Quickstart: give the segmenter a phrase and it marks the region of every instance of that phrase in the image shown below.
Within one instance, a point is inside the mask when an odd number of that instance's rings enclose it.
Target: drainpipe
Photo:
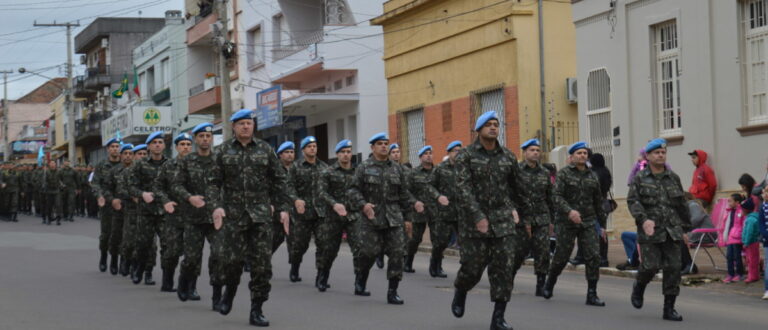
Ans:
[[[544,147],[544,153],[549,151],[547,138],[546,135],[546,113],[545,72],[544,41],[543,18],[543,0],[538,0],[538,12],[539,44],[540,79],[540,105],[541,127],[540,131],[541,133],[541,141]]]

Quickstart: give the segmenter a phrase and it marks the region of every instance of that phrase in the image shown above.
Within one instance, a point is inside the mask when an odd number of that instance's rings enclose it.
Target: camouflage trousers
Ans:
[[[412,233],[411,237],[407,239],[406,248],[406,255],[414,255],[418,252],[418,248],[422,241],[428,225],[429,226],[430,232],[430,238],[434,237],[432,233],[433,230],[434,222],[430,221],[429,223],[425,222],[418,223],[414,222],[412,224]]]
[[[287,238],[290,243],[289,246],[289,264],[301,264],[304,255],[307,251],[312,237],[314,235],[317,241],[318,229],[318,224],[322,221],[322,218],[309,218],[303,217],[299,220],[292,216],[290,224],[289,233]],[[316,258],[320,255],[316,253]]]
[[[512,276],[516,236],[506,236],[504,237],[484,238],[462,237],[460,261],[461,265],[454,283],[455,289],[463,291],[469,291],[481,280],[484,270],[488,267],[488,277],[491,287],[491,302],[509,302],[512,289]]]
[[[13,213],[18,212],[19,204],[19,196],[20,194],[17,190],[12,192],[3,192],[0,196],[0,200],[2,200],[2,206],[1,204],[0,209],[4,213]]]
[[[181,263],[180,272],[186,276],[199,277],[201,273],[204,245],[205,241],[208,241],[210,253],[208,260],[208,269],[211,285],[214,285],[216,266],[216,259],[213,252],[217,233],[212,224],[208,223],[186,223],[184,229],[184,239],[183,243],[184,257]]]
[[[514,275],[518,271],[528,255],[532,252],[534,259],[534,272],[538,275],[546,275],[550,265],[549,238],[549,225],[541,225],[539,226],[532,226],[531,233],[531,237],[529,237],[524,226],[516,226],[516,234],[517,238],[514,267]]]
[[[124,201],[123,202],[122,241],[120,252],[121,256],[135,262],[138,260],[137,242],[138,232],[137,221],[138,223],[138,215],[137,206],[128,204],[133,202]],[[151,266],[147,267],[154,267],[156,258],[157,242],[153,238],[151,250],[145,257],[144,263]]]
[[[161,259],[168,248],[167,241],[163,235],[163,230],[164,223],[162,215],[139,214],[137,217],[136,228],[136,255],[137,260],[145,262],[145,271],[151,271],[156,264],[157,255],[156,246],[154,242],[157,236],[160,242],[160,251]]]
[[[57,192],[53,193],[44,193],[45,199],[43,203],[43,214],[49,221],[57,217],[61,217],[63,212],[62,211],[61,194]],[[110,235],[109,230],[106,235]]]
[[[62,206],[63,216],[66,217],[74,216],[74,214],[76,207],[76,189],[65,189],[61,191]]]
[[[109,248],[109,240],[111,236],[112,230],[112,225],[113,210],[110,205],[106,205],[99,208],[100,225],[99,246],[99,250],[103,253],[107,253]],[[36,204],[36,209],[38,206]]]
[[[22,211],[27,212],[31,212],[33,204],[34,196],[35,195],[33,191],[28,189],[26,189],[22,192],[23,196],[20,196],[20,207]]]
[[[270,281],[272,277],[271,250],[272,226],[271,222],[254,223],[249,219],[241,219],[226,217],[222,227],[217,234],[213,246],[213,255],[216,259],[217,268],[212,276],[211,285],[220,285],[235,286],[239,285],[246,257],[251,267],[249,287],[252,300],[267,300],[271,289]]]
[[[663,270],[663,275],[662,290],[664,295],[671,295],[675,296],[679,295],[680,289],[682,261],[681,256],[680,242],[668,239],[664,242],[660,243],[639,243],[640,247],[641,263],[636,277],[638,282],[642,284],[646,284],[650,282],[659,270]]]
[[[452,234],[456,234],[458,238],[458,222],[454,221],[434,221],[430,226],[430,234],[432,245],[432,259],[442,259],[444,251],[445,251],[450,243],[451,237]]]
[[[184,245],[184,224],[180,216],[176,214],[166,214],[161,228],[163,237],[160,242],[165,241],[166,247],[161,256],[161,268],[165,271],[171,271],[176,268],[183,253]]]
[[[123,204],[123,208],[120,210],[116,210],[112,209],[112,215],[111,232],[109,240],[109,253],[113,255],[117,255],[121,252],[122,242],[124,237],[123,234],[125,211],[124,213],[125,204]]]
[[[381,229],[373,227],[370,221],[365,218],[359,220],[359,243],[358,266],[361,271],[369,271],[375,262],[377,256],[383,253],[388,257],[387,275],[387,279],[401,281],[404,266],[405,244],[405,236],[403,227],[389,227]]]
[[[586,278],[589,281],[595,281],[599,279],[599,266],[600,262],[599,251],[599,237],[593,220],[586,223],[582,222],[580,225],[558,223],[555,227],[557,243],[554,255],[552,259],[549,271],[549,277],[555,277],[559,276],[566,265],[573,251],[575,241],[578,240],[578,248],[583,254],[585,260]]]
[[[353,266],[356,274],[359,270],[358,251],[359,232],[358,221],[349,221],[336,216],[321,218],[317,232],[316,240],[317,250],[316,266],[318,271],[329,271],[338,254],[341,245],[343,232],[347,232],[347,240],[353,255]]]

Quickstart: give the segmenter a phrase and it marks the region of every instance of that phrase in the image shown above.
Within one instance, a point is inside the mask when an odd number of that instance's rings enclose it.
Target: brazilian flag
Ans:
[[[128,89],[128,78],[127,73],[125,73],[123,79],[121,80],[121,84],[120,88],[112,92],[112,97],[115,98],[121,98]]]

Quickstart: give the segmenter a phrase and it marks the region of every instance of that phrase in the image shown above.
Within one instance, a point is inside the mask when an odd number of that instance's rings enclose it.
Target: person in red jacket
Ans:
[[[695,150],[689,154],[696,169],[694,172],[691,185],[689,191],[694,197],[696,199],[700,200],[705,208],[711,204],[715,194],[717,186],[717,181],[714,172],[706,163],[708,155],[705,151],[699,150]]]

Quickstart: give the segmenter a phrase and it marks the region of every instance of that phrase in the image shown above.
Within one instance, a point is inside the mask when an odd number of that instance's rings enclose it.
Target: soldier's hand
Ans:
[[[143,199],[145,203],[152,203],[154,200],[154,194],[151,192],[143,192],[142,195],[142,199]]]
[[[532,236],[532,229],[531,225],[525,225],[526,232],[529,238],[533,237]]]
[[[306,204],[304,200],[296,200],[294,205],[298,214],[304,214],[305,212],[305,206]]]
[[[647,236],[651,236],[654,234],[655,230],[655,222],[652,220],[648,219],[643,222],[642,227],[644,232]]]
[[[417,201],[414,205],[414,209],[415,209],[417,213],[423,213],[424,211],[424,205],[421,201]]]
[[[105,197],[99,196],[97,200],[97,203],[99,207],[104,207],[106,203]]]
[[[513,220],[515,224],[519,224],[520,222],[519,214],[516,209],[512,211]]]
[[[205,206],[204,196],[195,195],[194,196],[190,196],[188,200],[193,207],[197,208],[201,208]]]
[[[169,202],[165,204],[164,203],[164,208],[167,213],[169,214],[173,214],[175,211],[175,206],[178,204],[174,202]]]
[[[345,207],[343,204],[337,203],[335,205],[334,203],[333,209],[339,216],[343,217],[347,216],[347,212]]]
[[[404,223],[405,227],[405,231],[409,238],[412,238],[413,234],[413,225],[411,221],[405,221]]]
[[[222,208],[218,208],[214,210],[213,215],[212,214],[214,227],[217,231],[218,230],[222,227],[223,223],[223,218],[227,216],[226,215],[225,210]]]
[[[289,228],[290,220],[288,212],[283,212],[285,211],[281,212],[280,213],[280,221],[283,226],[284,231],[286,235],[289,235]]]
[[[571,210],[568,215],[569,220],[576,224],[581,224],[582,222],[582,220],[579,212],[575,210]]]
[[[374,205],[370,203],[366,203],[363,209],[363,212],[369,220],[373,220],[375,218]]]
[[[120,211],[122,207],[121,202],[121,200],[117,199],[113,199],[111,203],[113,209]]]
[[[139,201],[138,198],[134,197],[132,197],[132,200],[133,202],[138,204]]]
[[[445,196],[440,196],[438,199],[438,203],[443,206],[447,206],[449,205],[449,201],[447,197]]]
[[[479,232],[484,234],[488,232],[489,228],[489,223],[488,219],[485,218],[476,223],[476,227]]]

